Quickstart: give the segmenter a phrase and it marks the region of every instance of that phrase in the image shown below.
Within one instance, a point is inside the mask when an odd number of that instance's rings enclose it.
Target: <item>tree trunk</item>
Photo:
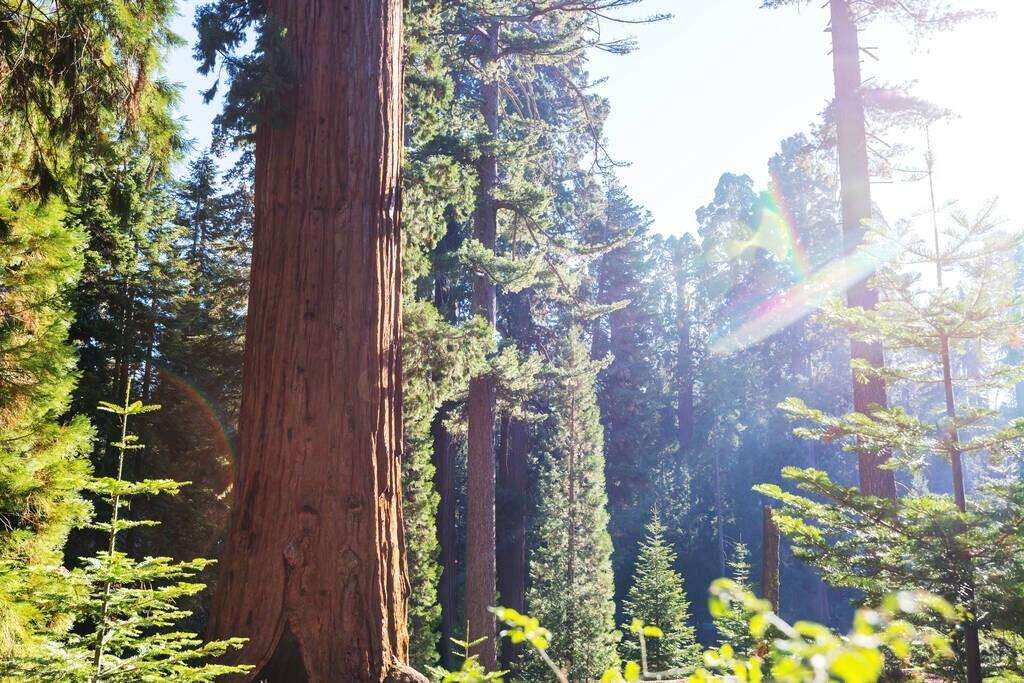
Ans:
[[[157,332],[160,312],[159,305],[154,292],[151,296],[152,315],[147,344],[143,375],[142,388],[142,399],[144,403],[148,403],[151,397],[154,375],[154,355],[157,338]]]
[[[724,501],[720,455],[716,448],[713,455],[714,460],[713,483],[714,488],[715,528],[716,542],[719,576],[727,576],[727,557],[724,533]]]
[[[762,597],[770,603],[774,612],[778,615],[780,607],[780,559],[779,555],[780,537],[780,530],[774,521],[771,506],[763,506],[762,569]]]
[[[436,524],[439,547],[439,561],[441,572],[438,582],[438,598],[441,614],[439,652],[441,665],[447,669],[456,667],[452,651],[452,638],[456,636],[457,610],[456,598],[457,578],[457,565],[456,500],[454,446],[452,438],[444,423],[454,408],[454,404],[446,403],[441,406],[432,422],[434,478],[434,483],[439,499],[436,515]],[[434,306],[451,323],[454,319],[455,313],[447,275],[443,269],[435,269]],[[455,219],[453,209],[449,206],[446,210],[447,231],[437,247],[437,252],[450,255],[460,246],[459,227]]]
[[[866,138],[865,117],[862,96],[858,32],[847,0],[830,0],[835,92],[835,110],[841,190],[844,248],[846,255],[853,253],[863,241],[865,231],[864,222],[871,218],[870,182]],[[859,454],[858,466],[861,493],[892,499],[896,497],[894,473],[879,467],[888,457],[887,453],[870,454]],[[887,404],[885,383],[880,378],[874,377],[864,384],[853,379],[854,411],[870,414],[873,404],[884,408]],[[848,306],[872,309],[877,305],[878,293],[864,280],[851,286],[847,293]],[[851,340],[851,356],[855,359],[863,359],[875,367],[883,366],[884,358],[881,344]]]
[[[527,424],[513,416],[505,416],[502,420],[501,443],[497,472],[498,503],[497,508],[497,586],[501,605],[524,611],[527,576],[526,557],[526,537],[531,489],[528,458],[531,445],[531,436]],[[507,294],[504,337],[514,341],[523,354],[536,348],[536,331],[533,324],[528,291]]]
[[[213,637],[242,636],[249,641],[227,659],[255,665],[249,680],[305,682],[425,680],[400,663],[407,659],[406,603],[408,590],[400,492],[401,430],[401,354],[400,168],[402,163],[401,54],[401,4],[396,0],[269,0],[268,15],[285,28],[297,75],[292,91],[282,94],[291,104],[290,119],[277,128],[264,123],[257,129],[255,230],[246,339],[234,512],[223,555],[210,629]]]
[[[496,598],[495,543],[495,458],[494,445],[495,389],[493,376],[484,374],[470,380],[468,401],[466,612],[468,632],[466,640],[485,639],[471,650],[488,670],[497,667],[495,616],[490,611]],[[492,143],[498,131],[498,83],[487,80],[482,87],[482,114],[490,137],[478,163],[478,182],[474,215],[474,237],[490,250],[495,249],[497,228],[496,207],[493,195],[497,180],[497,162]],[[485,273],[475,274],[473,285],[473,311],[493,328],[496,322],[496,286]],[[494,21],[488,29],[486,50],[491,59],[496,58],[500,25]]]
[[[527,577],[526,550],[527,520],[529,494],[529,480],[528,457],[530,442],[529,432],[525,423],[513,417],[506,417],[503,421],[501,456],[498,465],[499,513],[497,517],[497,589],[501,605],[525,613],[525,596]],[[522,648],[505,640],[502,650],[502,668],[509,668]]]
[[[497,561],[497,591],[502,605],[522,612],[525,605],[525,550],[527,478],[528,431],[524,422],[506,414],[501,421],[501,434],[497,473],[498,502],[496,519],[497,539],[496,557]]]
[[[955,502],[960,512],[966,512],[966,491],[962,456],[957,425],[957,412],[951,368],[951,356],[949,338],[944,331],[939,334],[940,359],[942,369],[946,416],[948,420],[948,442]],[[968,575],[961,589],[962,596],[970,616],[963,621],[964,650],[967,679],[968,683],[981,683],[983,676],[977,618],[973,561],[969,554],[962,558],[967,567]],[[937,207],[934,186],[934,160],[929,136],[927,158],[927,166],[935,252],[936,282],[938,288],[943,289],[943,267]]]
[[[690,315],[686,288],[688,283],[683,258],[683,240],[677,240],[672,252],[677,298],[677,366],[676,370],[678,389],[677,422],[679,455],[681,460],[683,454],[691,445],[694,433],[694,379],[692,350],[690,336]]]
[[[456,665],[452,655],[452,639],[456,634],[456,591],[457,577],[456,554],[456,513],[455,468],[452,439],[444,423],[451,409],[446,403],[438,412],[432,424],[433,442],[433,463],[435,467],[435,487],[440,498],[436,514],[436,522],[439,547],[439,561],[441,572],[438,582],[438,599],[441,610],[441,620],[439,650],[441,665],[449,670]]]

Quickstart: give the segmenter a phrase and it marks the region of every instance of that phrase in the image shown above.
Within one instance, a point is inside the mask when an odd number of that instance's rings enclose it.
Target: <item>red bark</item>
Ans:
[[[865,222],[872,217],[864,108],[861,89],[860,52],[857,27],[854,22],[848,0],[830,0],[835,92],[835,109],[840,177],[844,246],[847,254],[852,253],[864,241]],[[858,464],[860,487],[863,494],[896,499],[894,472],[879,467],[889,458],[887,453],[860,453]],[[886,386],[880,378],[872,377],[866,384],[853,379],[854,410],[868,415],[874,406],[887,407]],[[878,293],[862,280],[847,291],[848,306],[873,310],[878,300]],[[873,366],[881,367],[885,361],[881,344],[851,340],[851,358],[865,360]]]
[[[399,663],[407,658],[406,602],[408,589],[401,508],[400,213],[399,176],[402,162],[401,55],[401,4],[396,0],[268,0],[267,13],[285,29],[297,76],[290,92],[280,94],[291,104],[290,119],[281,126],[259,125],[256,143],[255,229],[233,517],[223,555],[211,626],[214,637],[241,636],[249,640],[231,659],[255,665],[249,680],[333,682],[411,680],[413,674]]]
[[[488,670],[493,670],[497,666],[495,617],[490,611],[496,599],[495,479],[494,423],[495,419],[495,382],[491,374],[483,374],[470,380],[467,409],[468,421],[467,486],[466,596],[467,640],[485,639],[471,650]],[[478,163],[478,181],[474,214],[474,237],[487,248],[493,250],[497,241],[496,205],[493,193],[497,183],[497,159],[492,145],[487,143]],[[473,281],[473,312],[484,319],[493,330],[496,322],[496,290],[494,282],[485,274],[478,272]],[[487,131],[493,140],[498,131],[499,85],[492,80],[482,84],[482,112]],[[490,60],[497,59],[500,24],[494,21],[488,30],[486,50]]]

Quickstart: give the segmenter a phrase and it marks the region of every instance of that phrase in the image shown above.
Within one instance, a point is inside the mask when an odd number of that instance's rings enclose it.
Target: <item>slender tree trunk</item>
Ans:
[[[279,95],[291,103],[290,120],[277,128],[263,123],[257,129],[255,227],[233,515],[222,559],[210,630],[215,637],[242,636],[249,640],[231,659],[255,665],[249,680],[308,682],[425,680],[402,664],[407,658],[406,606],[408,589],[401,505],[401,332],[400,171],[402,161],[401,56],[402,6],[397,0],[269,0],[268,15],[285,28],[297,75],[292,91]]]
[[[495,392],[494,379],[489,373],[470,380],[468,402],[466,610],[468,640],[485,639],[471,650],[488,670],[497,667],[495,616],[489,610],[496,598],[495,539],[495,459],[494,444]],[[478,163],[478,181],[474,221],[474,237],[490,250],[495,249],[497,232],[496,207],[493,194],[497,181],[497,161],[492,143],[498,131],[498,111],[499,87],[495,81],[485,81],[482,87],[482,111],[485,125],[490,137]],[[493,328],[496,322],[496,286],[487,275],[480,273],[473,278],[473,311]],[[486,50],[491,62],[497,55],[500,24],[494,21],[488,29]]]
[[[955,423],[957,416],[951,374],[951,363],[948,337],[940,335],[940,344],[945,398],[946,414],[949,424],[948,444],[952,467],[954,495],[957,506],[961,512],[966,512],[966,496],[961,452],[958,431]],[[971,616],[963,621],[965,660],[968,683],[979,683],[983,681],[978,627],[976,619],[976,603],[972,561],[968,554],[963,559],[967,566],[968,576],[962,588],[962,598]],[[941,288],[941,266],[939,266],[939,284]]]
[[[870,182],[866,138],[865,118],[861,89],[860,53],[857,29],[847,0],[830,0],[835,92],[835,113],[837,129],[844,245],[846,254],[852,253],[863,241],[865,230],[864,222],[871,218]],[[894,473],[879,467],[889,456],[885,453],[872,454],[861,453],[858,464],[861,493],[892,499],[896,497]],[[885,407],[887,403],[885,383],[879,378],[873,376],[867,383],[853,381],[854,410],[868,415],[874,405]],[[872,309],[877,305],[878,293],[864,280],[851,286],[847,293],[848,306]],[[882,367],[884,360],[882,344],[851,340],[851,357],[866,361],[875,367]]]
[[[727,557],[724,534],[724,498],[722,486],[722,478],[720,456],[716,448],[713,456],[714,460],[713,465],[715,512],[715,523],[716,545],[719,567],[719,576],[727,576]]]
[[[948,335],[940,333],[939,338],[946,416],[949,422],[947,443],[949,447],[955,503],[961,512],[966,512],[966,495],[962,456],[956,423],[957,415],[951,368],[951,355]],[[968,575],[962,589],[964,603],[971,614],[963,623],[965,659],[968,683],[982,683],[982,672],[978,626],[975,615],[976,609],[974,574],[971,557],[962,558],[967,566]],[[935,252],[937,287],[943,288],[943,270],[937,208],[934,187],[934,161],[929,137],[927,156],[927,173],[928,177]]]
[[[453,440],[444,423],[454,408],[453,404],[447,403],[440,407],[432,422],[434,482],[439,499],[436,515],[436,523],[439,548],[439,561],[441,572],[438,582],[438,599],[441,610],[441,618],[439,651],[441,664],[447,669],[455,668],[452,650],[452,639],[456,634],[457,613],[456,598],[457,576],[457,555],[455,467]],[[434,306],[450,323],[454,317],[453,303],[450,297],[448,278],[442,269],[438,269],[435,276],[434,291]],[[453,253],[459,246],[459,227],[454,217],[452,209],[448,207],[446,214],[447,227],[445,235],[437,247],[438,252]]]
[[[526,544],[529,486],[528,456],[530,444],[530,435],[525,423],[513,417],[506,417],[503,421],[501,449],[498,466],[499,513],[497,517],[497,588],[501,604],[525,613],[525,597],[527,577]],[[502,645],[502,668],[510,669],[522,648],[506,640]]]
[[[774,520],[771,506],[763,506],[762,569],[762,597],[770,603],[774,612],[778,615],[780,607],[780,558],[779,554],[780,540],[780,531]]]
[[[433,442],[433,458],[435,469],[435,487],[439,496],[436,518],[441,574],[438,581],[438,599],[441,610],[439,653],[442,666],[449,669],[456,666],[452,655],[452,639],[456,634],[456,586],[457,582],[456,549],[456,518],[455,473],[452,439],[444,423],[452,406],[445,404],[438,412],[432,424]]]
[[[142,399],[144,403],[148,403],[151,397],[154,374],[154,357],[159,317],[159,305],[155,300],[155,294],[152,297],[152,314],[147,346],[144,368],[142,386]]]
[[[501,604],[522,611],[525,607],[525,596],[527,576],[526,557],[526,537],[529,507],[530,489],[528,456],[531,444],[530,433],[527,424],[513,416],[504,416],[502,425],[497,474],[498,501],[497,512],[497,586]],[[521,351],[527,352],[534,346],[535,334],[527,291],[507,294],[505,337],[515,341]],[[509,664],[508,656],[520,648],[510,648],[504,653],[505,665]]]
[[[693,358],[690,335],[690,315],[687,290],[688,280],[685,269],[682,240],[678,240],[673,249],[673,261],[677,299],[677,368],[676,372],[678,386],[677,417],[678,442],[680,458],[692,443],[694,432],[694,393]]]

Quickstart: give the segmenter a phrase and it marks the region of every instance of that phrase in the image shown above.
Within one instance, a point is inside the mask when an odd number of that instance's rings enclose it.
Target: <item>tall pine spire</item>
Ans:
[[[633,573],[633,581],[624,601],[623,612],[628,621],[637,619],[647,625],[652,625],[661,629],[663,637],[647,640],[648,669],[659,671],[681,668],[695,668],[699,661],[700,649],[695,640],[695,630],[691,623],[690,603],[685,591],[682,577],[674,568],[677,560],[675,551],[665,539],[665,529],[655,508],[646,527],[646,536],[639,544],[639,553]],[[623,659],[640,661],[639,641],[628,637],[622,644]]]
[[[550,655],[574,682],[596,677],[618,662],[615,646],[619,636],[614,625],[613,578],[604,473],[603,438],[594,386],[598,365],[590,361],[577,327],[568,334],[558,367],[549,377],[550,411],[541,445],[544,470],[539,488],[535,545],[530,558],[531,585],[527,596],[528,610],[553,632]]]

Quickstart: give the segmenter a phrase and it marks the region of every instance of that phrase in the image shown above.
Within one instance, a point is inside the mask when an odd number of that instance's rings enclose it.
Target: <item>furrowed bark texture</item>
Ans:
[[[485,639],[471,650],[489,671],[497,667],[495,616],[489,610],[496,598],[495,481],[496,472],[494,443],[495,393],[494,379],[489,373],[471,378],[468,394],[466,593],[467,640]],[[497,161],[493,148],[489,142],[478,163],[478,186],[473,221],[475,238],[492,251],[496,245],[497,224],[496,207],[493,195],[497,182]],[[496,290],[494,282],[485,274],[478,272],[473,281],[473,313],[483,318],[493,329],[496,322]],[[490,81],[482,85],[482,114],[488,132],[492,138],[498,133],[498,83]],[[495,21],[488,30],[487,49],[491,59],[496,58],[500,25]]]
[[[221,563],[211,628],[215,637],[240,636],[250,639],[231,659],[255,665],[249,680],[310,682],[424,680],[399,663],[407,658],[406,604],[408,591],[400,493],[401,415],[399,174],[402,162],[401,55],[401,4],[396,0],[268,0],[268,14],[285,28],[298,75],[288,97],[291,118],[281,126],[260,125],[257,133],[255,229],[233,517]]]
[[[846,253],[850,254],[863,242],[865,231],[864,221],[871,219],[870,181],[867,150],[864,108],[861,89],[860,52],[857,27],[854,22],[848,0],[830,0],[837,134],[844,244]],[[860,453],[858,463],[860,490],[865,494],[892,499],[896,497],[894,473],[879,467],[889,456],[884,453],[874,454]],[[870,413],[872,405],[887,406],[886,386],[880,378],[873,377],[866,384],[853,379],[854,410],[861,413]],[[847,293],[848,306],[873,310],[878,300],[878,293],[863,280],[850,287]],[[855,359],[862,359],[876,367],[882,366],[884,360],[882,344],[851,340],[851,356]]]

